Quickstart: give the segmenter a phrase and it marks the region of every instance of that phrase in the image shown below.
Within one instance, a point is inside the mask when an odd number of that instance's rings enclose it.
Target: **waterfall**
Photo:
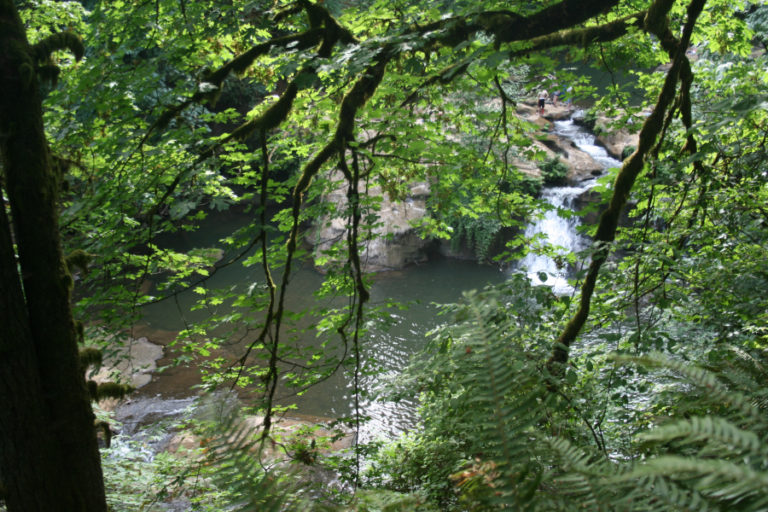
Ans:
[[[580,186],[560,187],[547,187],[542,192],[542,199],[550,206],[541,217],[529,224],[525,231],[525,237],[530,240],[534,240],[534,246],[544,242],[554,247],[557,261],[546,255],[529,252],[518,264],[518,268],[523,269],[534,284],[545,284],[552,287],[554,294],[569,294],[574,290],[568,283],[568,268],[564,261],[566,255],[586,248],[589,241],[579,234],[577,229],[582,220],[577,216],[560,216],[559,210],[572,209],[577,198],[596,184],[595,178],[582,182]],[[572,140],[578,148],[587,153],[605,169],[621,166],[621,162],[609,156],[603,147],[596,145],[595,136],[570,120],[555,122],[555,132],[558,136]]]

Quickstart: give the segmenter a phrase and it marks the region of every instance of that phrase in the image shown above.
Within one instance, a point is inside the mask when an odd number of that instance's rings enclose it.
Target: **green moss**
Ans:
[[[91,366],[97,367],[101,366],[102,362],[102,354],[101,350],[94,347],[87,347],[80,349],[78,354],[81,368],[84,370]]]
[[[53,52],[63,50],[70,50],[78,61],[83,57],[85,50],[83,43],[79,36],[69,31],[64,31],[53,34],[45,38],[32,46],[32,50],[37,60],[43,62],[47,62]]]
[[[131,386],[126,384],[122,384],[111,382],[106,382],[98,384],[89,379],[88,384],[89,391],[93,400],[97,402],[109,398],[122,399],[136,389]]]
[[[71,272],[78,270],[86,274],[88,271],[88,266],[93,259],[93,255],[80,249],[76,249],[66,256],[66,263],[69,270]]]

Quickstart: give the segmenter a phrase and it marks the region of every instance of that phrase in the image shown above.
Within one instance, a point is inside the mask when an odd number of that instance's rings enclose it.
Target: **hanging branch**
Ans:
[[[641,130],[637,149],[624,163],[615,180],[613,193],[608,208],[601,216],[595,237],[594,246],[595,251],[582,286],[579,308],[565,327],[557,340],[551,356],[547,363],[547,368],[552,375],[562,376],[568,359],[568,350],[588,318],[591,299],[601,266],[607,259],[617,229],[619,217],[629,197],[633,184],[643,168],[645,157],[651,149],[663,127],[666,110],[674,98],[676,87],[693,28],[706,0],[692,0],[688,8],[688,18],[671,67],[668,72],[654,110],[645,121]],[[669,31],[666,16],[674,0],[659,0],[651,6],[645,20],[645,29],[661,38]]]
[[[268,240],[264,231],[267,224],[266,211],[266,206],[268,198],[268,156],[265,131],[261,131],[261,142],[264,171],[262,176],[261,189],[261,210],[260,215],[261,227],[263,234],[261,252],[262,265],[269,292],[269,304],[266,318],[261,332],[257,339],[249,345],[248,349],[241,359],[240,375],[244,369],[247,357],[255,345],[265,341],[273,323],[276,300],[276,286],[271,274],[268,258]],[[275,327],[275,333],[269,348],[270,357],[268,365],[268,372],[265,378],[267,403],[264,419],[261,440],[266,440],[269,434],[272,420],[272,409],[274,397],[277,388],[279,372],[277,367],[279,346],[279,320]],[[264,444],[262,443],[259,450],[263,449]]]
[[[323,165],[335,154],[343,153],[346,142],[352,139],[356,113],[371,97],[382,80],[386,66],[393,55],[383,49],[366,70],[343,99],[339,111],[339,118],[336,131],[332,139],[306,164],[294,189],[293,195],[292,224],[287,243],[287,254],[278,297],[277,308],[274,318],[274,332],[273,347],[279,347],[282,322],[284,315],[288,284],[291,277],[293,259],[297,248],[301,209],[303,205],[303,195]],[[270,432],[273,403],[277,374],[269,374],[274,383],[270,388],[261,438],[266,439]]]
[[[262,173],[260,187],[260,209],[259,216],[260,228],[258,237],[261,241],[260,251],[262,268],[264,272],[269,296],[269,304],[267,308],[267,314],[260,332],[254,341],[249,344],[245,352],[237,361],[239,368],[237,375],[232,383],[232,389],[234,388],[245,370],[247,358],[257,345],[264,343],[270,331],[269,330],[272,324],[274,311],[276,286],[272,277],[268,257],[268,239],[266,228],[268,220],[266,215],[268,198],[269,166],[269,157],[265,131],[260,131],[260,142],[262,157]],[[270,348],[270,362],[267,377],[267,390],[273,383],[276,387],[277,373],[277,351]],[[271,392],[270,397],[275,394]]]
[[[344,174],[349,176],[347,199],[351,208],[350,225],[347,231],[348,253],[350,272],[355,285],[355,290],[352,306],[354,311],[350,310],[350,321],[354,316],[354,324],[352,342],[352,348],[355,365],[353,375],[355,419],[355,429],[358,434],[355,438],[355,446],[359,435],[361,422],[360,401],[360,378],[362,366],[360,336],[364,314],[364,307],[369,298],[369,293],[364,283],[362,266],[359,253],[359,231],[362,214],[359,185],[361,176],[357,152],[353,148],[352,153],[352,171],[348,169],[345,158],[346,150],[342,151],[341,160],[341,166],[345,170]],[[359,484],[360,460],[360,452],[355,450],[355,489]]]

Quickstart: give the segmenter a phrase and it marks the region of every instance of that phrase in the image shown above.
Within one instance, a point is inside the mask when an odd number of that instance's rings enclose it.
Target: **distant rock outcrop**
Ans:
[[[378,187],[371,187],[369,194],[383,196],[377,213],[378,222],[373,231],[375,238],[366,244],[360,257],[366,272],[398,269],[427,260],[427,250],[438,246],[438,252],[464,258],[472,251],[466,248],[457,249],[445,243],[437,244],[421,237],[417,227],[427,214],[427,201],[430,191],[429,183],[422,182],[411,185],[410,193],[403,200],[392,199]],[[555,121],[569,119],[573,113],[573,108],[567,104],[547,105],[543,114],[539,112],[535,98],[515,104],[515,115],[522,121],[526,121],[533,131],[530,135],[534,152],[544,156],[544,160],[527,160],[520,157],[512,159],[511,164],[521,172],[532,177],[542,177],[541,162],[557,157],[568,167],[566,182],[570,185],[577,185],[602,173],[604,167],[587,153],[576,146],[574,142],[550,131]],[[347,221],[342,217],[326,217],[317,221],[308,237],[315,257],[316,266],[321,270],[330,262],[326,257],[335,243],[345,240],[347,235]],[[619,158],[625,147],[636,144],[637,136],[626,132],[608,132],[609,119],[600,125],[603,132],[602,139],[598,139],[611,155]],[[335,204],[337,211],[344,211],[347,203],[346,188],[339,172],[330,177],[339,181],[340,185],[337,190],[326,195],[325,200]]]

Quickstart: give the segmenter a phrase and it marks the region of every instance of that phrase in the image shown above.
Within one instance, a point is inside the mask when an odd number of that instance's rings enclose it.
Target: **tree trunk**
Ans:
[[[0,0],[0,164],[5,192],[10,204],[10,223],[3,203],[0,218],[0,401],[0,473],[3,477],[9,511],[106,511],[103,482],[90,402],[78,361],[77,333],[70,304],[71,278],[64,261],[60,245],[57,208],[58,178],[50,157],[43,128],[41,98],[35,68],[37,63],[12,0]]]

